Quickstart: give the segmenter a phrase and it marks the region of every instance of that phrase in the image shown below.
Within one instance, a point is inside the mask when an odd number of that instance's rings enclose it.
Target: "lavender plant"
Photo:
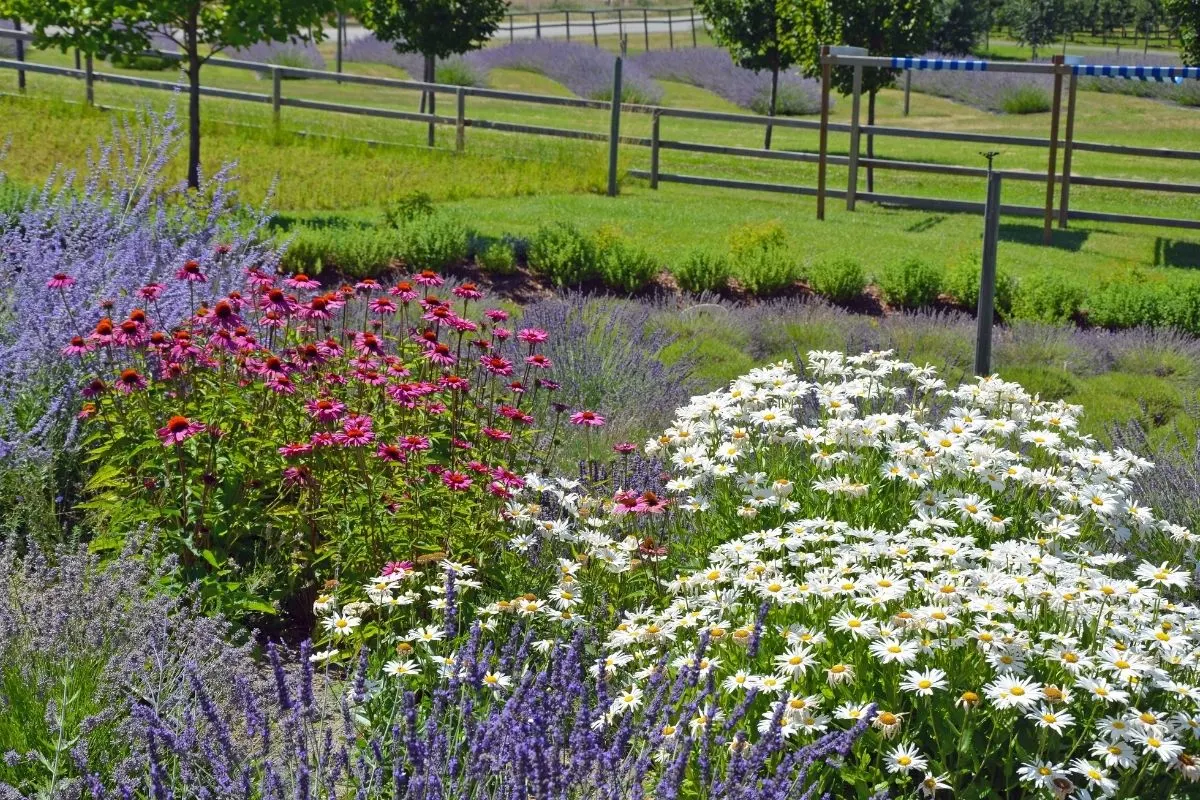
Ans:
[[[469,63],[489,70],[498,68],[521,69],[539,73],[557,81],[581,97],[604,100],[611,98],[615,58],[608,52],[579,44],[542,39],[511,43],[507,45],[473,52],[467,56]],[[622,81],[622,101],[632,103],[657,103],[662,98],[662,89],[635,61],[631,60],[623,66]]]
[[[169,165],[181,139],[173,109],[161,114],[146,110],[114,127],[112,138],[99,146],[84,177],[60,168],[0,235],[0,460],[48,459],[55,449],[72,448],[75,442],[74,405],[82,374],[76,362],[61,358],[60,350],[78,330],[91,328],[102,316],[126,315],[137,306],[153,305],[156,317],[167,327],[186,318],[194,304],[232,288],[233,280],[251,265],[273,269],[278,257],[270,236],[264,235],[265,214],[239,208],[229,165],[208,179],[198,193],[171,182]],[[169,289],[166,279],[193,261],[207,278],[205,282],[173,282]]]
[[[299,40],[288,42],[259,42],[249,47],[231,50],[229,54],[230,58],[270,64],[278,66],[318,70],[324,70],[326,66],[325,59],[313,42],[306,40]]]
[[[689,49],[649,51],[631,58],[630,62],[655,79],[680,81],[708,90],[743,108],[760,113],[767,113],[770,91],[770,73],[766,71],[757,72],[737,66],[726,50],[711,47]],[[782,115],[797,115],[818,113],[820,105],[820,87],[817,81],[803,78],[797,71],[787,71],[780,74],[778,113]]]
[[[343,59],[348,62],[385,64],[404,70],[412,79],[420,79],[424,67],[423,56],[417,53],[399,53],[389,43],[381,41],[371,34],[350,42],[344,47]],[[436,62],[435,79],[438,83],[469,86],[486,86],[488,81],[488,70],[477,62],[474,51],[462,56],[454,56]]]

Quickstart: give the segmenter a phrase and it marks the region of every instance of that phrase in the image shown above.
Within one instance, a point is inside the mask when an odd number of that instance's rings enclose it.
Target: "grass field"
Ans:
[[[237,160],[246,198],[259,202],[274,185],[273,206],[300,217],[330,212],[374,221],[385,199],[422,190],[488,235],[527,234],[543,222],[568,219],[585,227],[614,226],[665,260],[685,249],[723,247],[731,225],[774,220],[781,222],[806,261],[834,253],[860,258],[866,265],[913,255],[952,267],[976,256],[982,224],[972,215],[903,211],[864,205],[852,215],[834,200],[826,223],[816,222],[813,199],[667,184],[652,192],[642,180],[624,179],[619,200],[600,196],[606,179],[604,144],[468,130],[466,154],[453,154],[453,130],[439,129],[436,149],[424,148],[424,125],[285,108],[279,130],[272,128],[269,106],[205,98],[205,164]],[[1040,247],[1040,221],[1012,218],[1002,231],[1001,265],[1014,274],[1047,271],[1094,280],[1193,281],[1200,265],[1200,234],[1126,225],[1075,223],[1069,231],[1057,231],[1053,250]],[[11,140],[4,169],[19,182],[40,183],[58,162],[79,167],[93,143],[110,129],[113,115],[64,101],[81,99],[83,86],[72,79],[30,74],[28,97],[15,97],[15,73],[0,71],[0,136]],[[1200,141],[1200,111],[1129,96],[1081,92],[1076,127],[1077,140],[1194,149]],[[880,124],[1047,137],[1050,114],[998,115],[927,95],[913,94],[911,117],[902,115],[902,93],[893,89],[880,94]],[[662,171],[804,185],[815,185],[815,165],[663,151]],[[1074,208],[1194,218],[1200,215],[1198,196],[1076,186],[1071,194]],[[467,117],[605,132],[608,113],[469,97]],[[1196,162],[1076,152],[1074,173],[1197,183]],[[419,98],[411,92],[321,81],[285,81],[284,96],[414,110]],[[982,200],[983,186],[977,179],[876,171],[877,192]],[[979,145],[878,137],[875,154],[884,158],[980,165]],[[761,127],[666,118],[661,126],[663,139],[758,147]],[[730,111],[741,110],[704,89],[666,81],[663,105]],[[532,93],[566,95],[568,90],[542,75],[516,70],[493,70],[493,87]],[[168,94],[97,84],[97,103],[127,109],[149,101],[161,108],[172,101]],[[245,71],[208,66],[206,84],[268,94],[270,84]],[[1044,172],[1046,153],[1039,148],[1003,148],[996,164],[1006,169]],[[1004,190],[1005,202],[1041,205],[1045,183],[1009,181]],[[816,132],[776,129],[775,148],[815,151]],[[648,168],[648,149],[624,146],[620,160],[624,169]],[[650,121],[645,115],[625,114],[622,134],[648,137]],[[405,78],[403,71],[380,65],[348,64],[349,71]],[[68,64],[68,55],[38,52],[38,61]],[[847,121],[850,103],[842,100],[834,109],[835,120]],[[829,185],[844,186],[845,170],[833,166]],[[834,134],[830,150],[845,153],[848,138]],[[173,71],[148,74],[172,81]],[[102,65],[97,69],[147,76]],[[371,147],[352,138],[387,143]]]

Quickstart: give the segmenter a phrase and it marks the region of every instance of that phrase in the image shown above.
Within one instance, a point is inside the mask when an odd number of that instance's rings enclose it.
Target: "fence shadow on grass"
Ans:
[[[925,232],[937,226],[948,218],[946,215],[930,215],[912,224],[906,228],[906,232],[913,233],[920,233]]]
[[[1001,241],[1039,246],[1043,245],[1043,226],[1039,223],[1010,223],[1000,223],[999,230],[999,237]],[[1063,230],[1055,228],[1053,234],[1052,247],[1073,252],[1079,252],[1092,231],[1073,229]]]
[[[1180,240],[1162,237],[1157,237],[1155,241],[1155,249],[1154,266],[1161,267],[1200,268],[1200,242]]]

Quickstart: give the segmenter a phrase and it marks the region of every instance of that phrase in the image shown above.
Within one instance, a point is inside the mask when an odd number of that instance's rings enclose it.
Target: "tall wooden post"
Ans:
[[[649,9],[644,8],[643,9],[644,44],[646,52],[650,50],[649,43],[648,10]]]
[[[904,92],[904,98],[903,115],[907,117],[910,112],[910,101],[912,77],[912,70],[910,69],[905,71]]]
[[[856,64],[853,68],[852,103],[847,192],[846,199],[846,207],[848,211],[854,211],[856,200],[859,152],[861,95],[863,72],[863,67]]]
[[[565,10],[565,17],[566,39],[568,43],[571,41],[570,18],[570,10]]]
[[[825,220],[825,200],[827,165],[828,125],[829,121],[830,101],[831,68],[829,46],[824,44],[821,49],[821,62],[822,66],[819,142],[817,201],[817,220]]]
[[[596,17],[596,13],[594,10],[590,12],[591,16],[591,23],[593,34],[593,39],[594,47],[598,47],[598,37]]]
[[[655,191],[658,187],[658,183],[660,152],[660,113],[656,110],[653,114],[652,119],[651,142],[650,177],[650,188]]]
[[[1068,86],[1068,98],[1063,155],[1062,180],[1060,193],[1059,214],[1059,228],[1064,229],[1068,228],[1069,202],[1073,149],[1073,141],[1078,77],[1072,68]]]
[[[336,55],[336,71],[339,76],[343,71],[344,50],[346,39],[346,17],[344,13],[339,11],[337,18]],[[340,84],[340,78],[336,81]]]
[[[25,41],[19,37],[16,41],[16,60],[19,62],[25,62]],[[23,94],[26,90],[26,72],[22,69],[18,69],[17,74],[19,92]],[[18,33],[22,32],[22,28],[20,20],[14,20],[13,25],[13,30]]]
[[[88,106],[94,106],[94,59],[92,53],[87,53],[85,57],[85,76],[86,102]]]
[[[668,21],[669,49],[673,50],[674,48],[673,34],[672,17],[672,9],[668,8],[667,11]]]
[[[622,60],[619,56],[615,61],[611,107],[608,168],[608,175],[607,196],[616,197],[618,192],[617,181],[618,155],[622,86]]]
[[[466,97],[464,87],[460,86],[456,90],[456,152],[461,153],[465,150],[465,99]]]
[[[991,158],[989,158],[985,223],[977,313],[977,332],[974,371],[977,376],[986,376],[991,374],[992,335],[994,315],[995,288],[997,271],[996,262],[1000,209],[1001,175],[991,169]]]
[[[536,12],[535,16],[536,38],[540,40],[541,36],[541,25],[540,12]]]
[[[695,9],[693,5],[690,10],[691,34],[692,34],[693,48],[697,48],[697,39],[696,26]]]
[[[1046,200],[1045,201],[1043,241],[1045,245],[1049,245],[1053,242],[1052,235],[1055,187],[1057,168],[1057,156],[1062,87],[1063,67],[1063,56],[1055,55],[1052,62],[1055,68],[1052,101],[1052,109],[1047,176]]]
[[[281,70],[278,66],[271,69],[272,83],[272,108],[273,124],[277,127],[280,122],[282,94],[281,91],[282,80]]]

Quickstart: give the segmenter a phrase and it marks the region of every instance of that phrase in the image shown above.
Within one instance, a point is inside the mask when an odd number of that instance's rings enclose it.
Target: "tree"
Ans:
[[[424,58],[424,82],[435,82],[435,60],[481,48],[497,30],[507,10],[507,0],[362,0],[363,23],[382,41],[390,42],[398,52],[420,53]],[[434,113],[432,93],[428,96],[430,113]]]
[[[990,22],[991,9],[990,0],[938,0],[935,5],[934,14],[934,25],[931,38],[930,47],[937,52],[951,54],[966,54],[971,52],[988,29]]]
[[[1008,25],[1019,44],[1031,46],[1033,59],[1037,58],[1039,48],[1054,42],[1065,23],[1065,9],[1063,0],[1009,0],[1002,9],[1003,21]]]
[[[778,84],[780,72],[795,63],[794,53],[785,43],[787,9],[792,0],[697,0],[696,4],[710,28],[715,41],[727,50],[735,63],[744,68],[757,71],[769,70],[771,74],[771,85],[767,117],[775,117],[777,110]],[[768,122],[765,133],[764,148],[770,149],[773,128]]]
[[[1166,10],[1178,32],[1181,42],[1180,50],[1184,61],[1188,65],[1200,67],[1200,0],[1166,0]]]
[[[199,188],[200,156],[200,69],[209,59],[225,48],[246,47],[262,41],[282,41],[304,35],[319,40],[321,18],[333,8],[330,0],[7,0],[7,12],[32,23],[37,43],[59,47],[64,51],[74,47],[98,57],[136,53],[150,48],[155,36],[167,36],[183,49],[189,88],[189,123],[188,186]]]
[[[807,75],[814,78],[821,74],[820,53],[822,45],[839,45],[863,47],[873,56],[909,56],[924,53],[929,49],[934,21],[934,0],[793,0],[789,16],[790,34],[799,62]],[[877,93],[895,82],[899,69],[863,69],[862,89],[868,93],[868,125],[874,125]],[[832,86],[843,95],[852,93],[853,71],[849,67],[833,69]],[[867,134],[867,156],[873,157],[873,135]],[[873,191],[873,169],[867,168],[868,191]]]

